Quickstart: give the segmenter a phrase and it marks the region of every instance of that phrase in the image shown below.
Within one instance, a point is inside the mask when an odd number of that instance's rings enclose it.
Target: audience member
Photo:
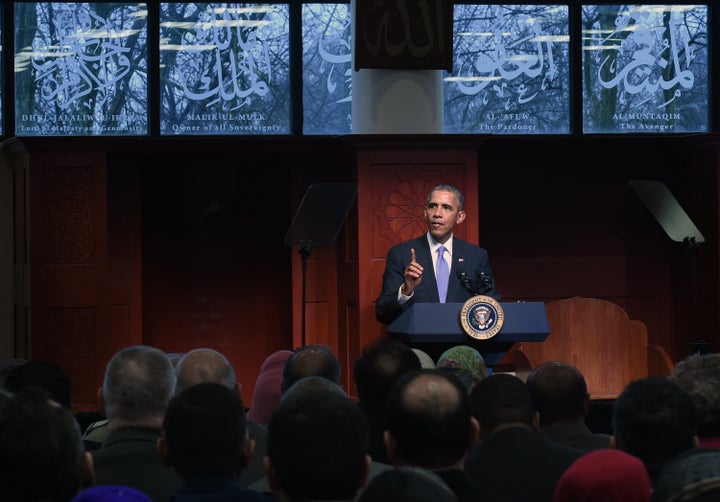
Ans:
[[[720,477],[716,477],[714,478],[708,478],[683,488],[678,494],[671,498],[668,502],[717,502],[720,498]]]
[[[282,392],[281,388],[283,368],[287,360],[293,353],[293,351],[287,350],[278,350],[267,357],[261,366],[256,380],[250,408],[248,414],[248,418],[255,422],[266,426],[269,422],[273,412],[279,403]]]
[[[592,451],[574,461],[561,477],[557,484],[553,502],[650,502],[652,488],[650,479],[643,463],[640,459],[620,450],[607,448]]]
[[[395,466],[409,465],[432,470],[450,487],[460,501],[490,500],[489,496],[465,474],[464,464],[467,454],[478,442],[478,424],[472,414],[467,390],[461,381],[452,374],[433,369],[421,369],[404,373],[393,387],[387,399],[387,430],[385,437],[388,459]]]
[[[81,428],[83,431],[83,437],[87,450],[91,451],[99,448],[107,438],[110,432],[107,426],[107,420],[100,411],[93,421],[91,421],[83,430],[81,422]],[[175,367],[182,357],[183,357],[184,353],[167,353],[168,357],[173,365]]]
[[[175,368],[177,381],[175,391],[176,396],[191,386],[203,382],[213,382],[223,385],[241,397],[241,385],[237,380],[236,373],[230,362],[221,352],[208,348],[198,348],[188,352],[176,363]],[[263,459],[265,455],[265,449],[267,433],[266,427],[248,419],[248,428],[249,436],[255,443],[254,453],[251,457],[249,465],[240,473],[238,480],[241,485],[246,486],[264,477]]]
[[[643,461],[653,482],[665,463],[670,459],[684,451],[697,446],[697,414],[693,398],[674,381],[668,377],[652,376],[632,381],[623,390],[615,401],[613,412],[613,424],[614,434],[611,440],[614,446],[639,458]]]
[[[184,354],[174,366],[176,375],[175,395],[178,395],[188,388],[199,383],[212,382],[220,384],[240,394],[241,387],[238,381],[233,367],[229,361],[222,353],[210,348],[197,348]]]
[[[104,414],[99,410],[83,410],[75,413],[76,420],[78,421],[83,438],[85,440],[85,432],[92,427],[98,427],[99,424],[105,421]],[[85,441],[86,444],[86,450],[90,451],[99,448],[101,442],[98,443]]]
[[[77,494],[70,502],[152,502],[151,498],[141,491],[129,486],[117,485],[96,485],[84,489]]]
[[[353,501],[366,482],[371,466],[371,457],[367,454],[368,436],[367,421],[361,410],[345,393],[342,388],[323,377],[311,376],[300,380],[286,390],[268,425],[267,455],[265,463],[268,481],[276,500],[281,502],[322,500]]]
[[[0,408],[6,404],[10,399],[12,396],[12,394],[3,388],[0,388]]]
[[[488,373],[488,369],[482,356],[479,351],[472,347],[467,345],[458,345],[448,349],[440,355],[436,363],[436,367],[446,369],[453,372],[465,385],[469,393],[474,386],[481,380],[487,377]]]
[[[429,369],[436,367],[436,363],[428,353],[420,349],[416,348],[411,348],[415,353],[420,361],[421,367]]]
[[[59,365],[50,361],[25,361],[17,358],[11,365],[13,369],[9,370],[5,379],[5,389],[12,393],[16,393],[30,386],[38,386],[48,391],[52,399],[68,409],[72,409],[72,386],[69,378]],[[84,438],[84,433],[87,428],[102,415],[99,411],[90,412],[82,411],[74,414]],[[90,451],[99,447],[100,443],[93,441],[84,441],[86,450]]]
[[[47,390],[52,399],[66,408],[71,409],[72,405],[71,392],[71,384],[70,380],[63,370],[55,363],[48,361],[28,361],[13,368],[8,374],[5,381],[5,389],[14,394],[22,390],[31,386],[37,386]]]
[[[172,466],[183,480],[183,485],[173,498],[173,502],[212,500],[257,501],[273,499],[269,494],[261,494],[242,486],[237,480],[238,475],[247,467],[253,454],[255,443],[248,435],[245,407],[240,394],[225,384],[209,381],[186,387],[170,400],[163,424],[163,433],[158,444],[167,465]],[[186,361],[181,360],[175,368],[180,369]],[[213,378],[204,373],[202,378]]]
[[[110,432],[106,418],[99,418],[87,425],[83,433],[83,438],[86,450],[93,451],[100,448],[102,444],[107,438]]]
[[[678,385],[692,396],[695,402],[698,414],[698,429],[699,445],[703,447],[711,447],[720,448],[720,353],[710,353],[706,354],[694,354],[689,356],[677,363],[671,376],[676,381]]]
[[[704,495],[709,497],[701,500],[714,501],[720,500],[720,487],[718,483],[720,479],[720,449],[703,447],[687,449],[667,462],[656,477],[652,498],[653,502],[665,502],[679,500],[698,500],[689,496],[693,495]]]
[[[458,499],[455,494],[437,474],[426,469],[410,466],[399,466],[381,473],[371,479],[358,497],[358,502],[457,502]]]
[[[101,406],[107,418],[110,434],[99,449],[92,452],[97,484],[127,485],[138,489],[149,495],[155,502],[166,502],[180,488],[180,479],[174,469],[165,465],[156,444],[159,437],[168,402],[174,393],[176,379],[174,367],[166,354],[157,348],[143,345],[137,345],[122,349],[112,356],[106,367],[103,385],[99,392]]]
[[[11,358],[0,361],[0,388],[4,389],[7,376],[13,369],[24,364],[28,360],[20,358]]]
[[[388,463],[384,439],[384,433],[387,427],[385,412],[387,397],[392,387],[403,374],[411,370],[420,369],[421,365],[419,360],[411,348],[397,339],[382,337],[366,346],[354,364],[354,377],[358,398],[358,404],[368,419],[369,431],[369,452],[374,461]]]
[[[283,368],[283,377],[281,385],[281,391],[286,391],[289,387],[302,378],[309,376],[319,376],[327,379],[336,384],[340,384],[341,369],[341,365],[337,357],[330,347],[322,344],[312,344],[298,348],[294,352],[287,360]]]
[[[41,387],[31,386],[19,391],[0,408],[0,500],[11,502],[38,502],[42,501],[67,502],[83,488],[93,483],[92,457],[84,449],[78,424],[71,411],[53,400],[49,392]]]
[[[538,420],[528,388],[520,378],[510,374],[492,374],[477,384],[473,389],[470,396],[473,413],[479,424],[481,442],[468,456],[465,465],[467,476],[499,500],[525,502],[552,501],[557,482],[572,462],[583,455],[584,451],[559,445],[536,431]]]
[[[341,365],[337,357],[330,347],[322,344],[312,344],[298,348],[288,356],[283,366],[282,377],[280,384],[281,393],[285,392],[288,388],[301,379],[311,376],[319,376],[340,387]],[[266,476],[251,484],[250,487],[260,492],[271,489],[267,483],[267,472]]]
[[[539,416],[539,432],[559,444],[588,451],[610,447],[610,434],[593,434],[584,422],[590,410],[590,399],[585,379],[581,372],[571,365],[558,361],[542,363],[527,376],[526,383],[531,395],[534,407]]]

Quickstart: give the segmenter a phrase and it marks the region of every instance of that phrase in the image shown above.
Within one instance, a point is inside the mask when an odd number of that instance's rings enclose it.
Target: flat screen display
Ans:
[[[14,23],[15,133],[19,136],[47,136],[146,135],[148,131],[147,7],[142,3],[105,3],[15,2],[14,7]]]
[[[583,133],[670,133],[707,132],[709,127],[708,46],[708,10],[706,5],[664,5],[605,4],[582,6]]]
[[[328,3],[309,3],[302,5],[302,71],[303,133],[308,135],[317,134],[338,135],[351,133],[352,127],[351,105],[352,101],[352,53],[350,4]]]
[[[569,49],[569,18],[567,5],[494,5],[456,4],[454,18],[454,62],[452,72],[444,77],[444,133],[523,134],[561,134],[570,132],[570,72]]]
[[[291,110],[289,20],[289,4],[181,3],[160,4],[160,134],[165,135],[262,135],[289,134],[291,130],[290,114]]]

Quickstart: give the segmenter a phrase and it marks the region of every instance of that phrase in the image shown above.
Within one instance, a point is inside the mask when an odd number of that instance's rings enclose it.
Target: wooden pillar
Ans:
[[[120,200],[138,192],[133,171],[118,173],[119,196],[109,202],[106,157],[105,152],[32,153],[17,142],[12,151],[17,163],[25,166],[24,182],[16,184],[16,205],[21,211],[16,222],[16,249],[25,247],[24,280],[17,280],[18,297],[26,298],[27,322],[16,325],[26,333],[17,333],[15,337],[26,342],[25,358],[56,362],[72,381],[73,411],[97,410],[97,389],[101,385],[106,363],[119,348],[142,342],[139,222],[134,216],[139,210],[137,200]],[[114,221],[114,232],[108,232],[108,220]]]

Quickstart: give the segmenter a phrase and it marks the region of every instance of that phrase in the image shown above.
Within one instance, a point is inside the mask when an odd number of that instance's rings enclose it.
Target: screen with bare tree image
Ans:
[[[22,2],[14,5],[15,77],[15,131],[17,135],[36,136],[144,135],[148,134],[148,105],[147,9],[144,3],[100,3]]]
[[[582,7],[583,133],[668,133],[705,132],[709,130],[708,43],[708,11],[705,5],[586,5]]]

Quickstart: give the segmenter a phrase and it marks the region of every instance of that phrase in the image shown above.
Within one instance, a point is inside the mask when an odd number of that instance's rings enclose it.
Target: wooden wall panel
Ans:
[[[235,367],[245,403],[250,404],[258,371],[266,357],[277,350],[292,348],[293,311],[291,257],[293,250],[282,243],[290,222],[290,180],[286,159],[271,156],[255,159],[234,148],[229,154],[209,157],[207,153],[165,155],[162,168],[152,157],[144,159],[140,167],[142,239],[142,340],[170,353],[183,353],[198,347],[208,347],[222,352]]]
[[[13,159],[6,151],[0,151],[0,333],[12,334],[14,330],[15,290],[14,277],[16,269],[15,265],[14,227],[16,215],[14,210],[15,200],[13,194],[15,187],[15,172]],[[0,360],[14,357],[16,348],[14,338],[10,336],[0,336]]]
[[[75,153],[60,155],[31,155],[29,164],[28,227],[30,286],[30,355],[31,359],[55,361],[67,373],[73,383],[73,402],[78,410],[95,409],[97,384],[95,366],[97,346],[107,340],[108,281],[106,167],[104,154]]]

